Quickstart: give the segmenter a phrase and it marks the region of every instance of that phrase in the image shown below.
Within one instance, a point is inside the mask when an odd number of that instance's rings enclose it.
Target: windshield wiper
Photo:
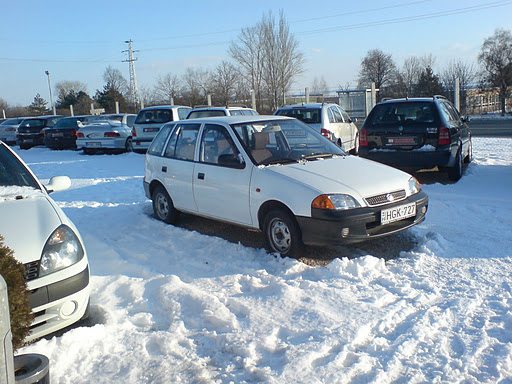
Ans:
[[[280,159],[275,159],[267,161],[262,162],[260,165],[283,164],[285,164],[296,163],[300,161],[300,159],[292,158],[282,158]]]
[[[331,158],[335,155],[331,153],[313,153],[315,154],[308,155],[304,155],[303,154],[302,159],[308,160],[312,160],[322,158]]]

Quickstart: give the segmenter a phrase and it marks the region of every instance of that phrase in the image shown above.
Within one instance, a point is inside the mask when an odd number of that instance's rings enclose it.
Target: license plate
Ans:
[[[382,225],[390,223],[411,217],[416,216],[416,203],[412,203],[408,204],[402,205],[387,209],[381,211],[381,223]]]
[[[86,146],[89,147],[101,147],[101,143],[93,142],[86,142]]]
[[[416,137],[391,137],[387,139],[387,144],[390,145],[414,145],[418,142]]]
[[[52,137],[63,137],[63,133],[54,133],[53,132]]]
[[[144,127],[143,132],[158,132],[159,130],[159,128],[145,128]]]

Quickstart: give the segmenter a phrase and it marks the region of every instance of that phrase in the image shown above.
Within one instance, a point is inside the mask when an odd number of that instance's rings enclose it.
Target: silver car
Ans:
[[[94,121],[78,130],[76,143],[78,149],[83,149],[84,153],[88,154],[92,154],[99,151],[106,152],[128,152],[132,151],[132,130],[128,125],[114,121],[108,120],[100,120],[98,121]]]
[[[25,118],[21,117],[19,118],[11,118],[4,121],[0,124],[0,140],[1,140],[10,145],[16,144],[16,137],[17,129],[20,124]]]

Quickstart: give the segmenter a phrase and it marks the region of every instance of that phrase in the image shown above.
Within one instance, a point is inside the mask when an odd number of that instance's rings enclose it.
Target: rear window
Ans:
[[[282,109],[277,111],[275,115],[279,115],[286,116],[296,118],[308,124],[321,124],[321,117],[320,115],[321,109],[317,108],[293,108],[291,109]]]
[[[171,121],[173,121],[172,110],[168,109],[152,109],[150,110],[143,110],[139,112],[135,121],[135,124],[144,124],[165,123]]]
[[[33,119],[29,120],[26,120],[22,123],[20,127],[44,127],[46,122],[46,120],[42,119]]]
[[[226,112],[222,110],[205,110],[201,111],[193,111],[188,114],[187,119],[201,118],[208,117],[222,116],[226,116]]]
[[[54,126],[54,128],[76,128],[78,127],[78,123],[77,122],[81,119],[79,118],[71,118],[69,119],[62,119],[57,122]]]
[[[421,123],[433,123],[436,117],[435,114],[434,104],[429,102],[405,102],[403,103],[389,103],[376,105],[368,118],[368,122],[373,125],[383,125],[404,124],[402,125]]]
[[[14,118],[12,119],[8,119],[1,123],[0,125],[13,125],[20,124],[22,120],[23,119]]]

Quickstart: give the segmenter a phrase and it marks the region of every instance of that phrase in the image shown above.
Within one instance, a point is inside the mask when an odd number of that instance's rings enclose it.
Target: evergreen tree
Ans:
[[[438,75],[436,75],[430,66],[427,66],[424,71],[420,75],[415,94],[421,97],[421,96],[428,97],[436,95],[444,95],[445,93],[443,86],[440,80]]]
[[[43,115],[47,112],[47,108],[46,106],[48,103],[41,97],[39,93],[37,93],[32,103],[29,107],[29,111],[34,115]]]
[[[119,102],[119,111],[125,111],[129,110],[129,106],[127,101],[123,95],[116,89],[110,86],[110,83],[108,83],[104,86],[103,91],[97,90],[94,100],[98,103],[100,107],[105,109],[105,113],[116,113],[116,102]]]

